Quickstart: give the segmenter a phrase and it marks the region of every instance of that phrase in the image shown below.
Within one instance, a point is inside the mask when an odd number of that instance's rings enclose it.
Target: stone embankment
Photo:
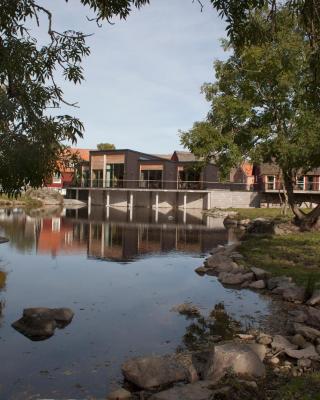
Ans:
[[[259,386],[266,376],[266,369],[271,369],[275,375],[300,376],[306,372],[320,370],[320,291],[315,291],[308,299],[305,289],[296,285],[290,277],[271,277],[269,272],[257,267],[247,268],[241,264],[242,256],[237,250],[238,245],[220,246],[205,260],[204,265],[196,269],[197,274],[216,276],[224,286],[250,289],[275,296],[282,301],[293,305],[288,312],[287,331],[277,335],[254,330],[238,334],[235,340],[210,345],[202,351],[176,353],[164,356],[155,356],[135,358],[123,363],[122,370],[124,378],[136,388],[132,394],[124,389],[111,393],[107,399],[192,400],[190,399],[209,400],[217,398],[227,398],[231,387],[223,384],[225,377],[231,374],[233,380],[237,379],[244,387],[248,386],[252,392],[252,398],[259,398]],[[282,233],[290,228],[284,226],[279,228],[269,221],[259,219],[253,222],[249,221],[232,222],[253,233]],[[190,304],[176,307],[176,312],[196,314],[197,308]]]

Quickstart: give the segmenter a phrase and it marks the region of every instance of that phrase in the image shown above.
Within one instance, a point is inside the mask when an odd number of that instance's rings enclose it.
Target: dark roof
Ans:
[[[192,162],[197,161],[197,160],[193,153],[181,151],[175,151],[176,157],[177,155],[177,160],[180,162]]]
[[[260,175],[278,175],[280,174],[280,170],[279,166],[273,163],[264,163],[259,165]],[[304,175],[320,175],[320,167],[309,171]]]
[[[169,160],[171,160],[172,156],[171,152],[170,154],[154,154],[152,155],[158,158]]]
[[[280,173],[280,169],[279,166],[273,163],[264,163],[259,165],[260,175],[276,175]]]

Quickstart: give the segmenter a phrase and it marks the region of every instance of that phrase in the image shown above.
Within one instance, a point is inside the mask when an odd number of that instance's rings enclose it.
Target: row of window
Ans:
[[[316,191],[320,190],[320,182],[319,177],[315,176],[307,175],[308,176],[303,176],[297,177],[296,181],[295,190]],[[268,190],[277,190],[281,189],[279,180],[276,179],[276,176],[272,175],[268,175],[267,177],[266,188]]]

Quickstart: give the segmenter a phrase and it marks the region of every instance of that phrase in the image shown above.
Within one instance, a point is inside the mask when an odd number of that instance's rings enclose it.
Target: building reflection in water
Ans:
[[[86,208],[64,210],[61,215],[42,217],[30,217],[20,212],[8,211],[0,217],[0,228],[10,240],[10,244],[22,252],[35,246],[37,254],[50,254],[54,257],[60,254],[74,254],[85,253],[90,258],[119,261],[128,261],[150,254],[168,253],[174,251],[199,255],[207,252],[217,245],[234,241],[235,237],[232,231],[227,232],[223,226],[222,219],[203,216],[200,210],[188,210],[188,212],[177,210],[159,211],[137,208],[130,211],[125,208],[92,207],[90,217]]]

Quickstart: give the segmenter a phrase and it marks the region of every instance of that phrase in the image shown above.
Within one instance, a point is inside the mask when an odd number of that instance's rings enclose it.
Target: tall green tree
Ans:
[[[66,152],[63,143],[67,141],[73,143],[83,135],[83,126],[80,120],[70,115],[60,114],[56,111],[63,104],[74,106],[65,100],[62,88],[57,84],[57,73],[62,74],[66,81],[80,84],[84,78],[81,63],[84,57],[89,55],[90,51],[86,43],[86,34],[71,30],[60,32],[56,30],[54,16],[50,9],[45,7],[41,1],[33,0],[0,0],[0,190],[10,194],[17,194],[24,186],[41,186],[57,167],[58,161],[63,163]],[[150,0],[79,0],[82,5],[90,7],[94,11],[96,23],[105,20],[109,21],[116,16],[125,20],[133,8],[147,4]],[[41,23],[46,23],[47,44],[39,44],[33,34],[33,29]]]
[[[206,120],[195,124],[190,131],[182,133],[181,138],[183,144],[198,157],[204,157],[207,161],[213,160],[225,174],[234,166],[245,160],[250,160],[257,163],[264,162],[276,163],[280,168],[291,208],[300,224],[307,226],[314,224],[320,214],[320,205],[312,212],[307,215],[297,206],[294,193],[295,180],[298,173],[309,171],[320,166],[320,115],[312,97],[313,74],[309,67],[309,57],[312,50],[298,20],[285,8],[277,11],[276,22],[278,27],[276,32],[271,33],[272,27],[266,12],[256,12],[251,17],[261,33],[260,39],[253,44],[244,45],[241,51],[233,51],[226,61],[215,62],[216,80],[213,84],[205,84],[202,89],[211,106]],[[235,50],[228,42],[223,43],[229,51]]]

